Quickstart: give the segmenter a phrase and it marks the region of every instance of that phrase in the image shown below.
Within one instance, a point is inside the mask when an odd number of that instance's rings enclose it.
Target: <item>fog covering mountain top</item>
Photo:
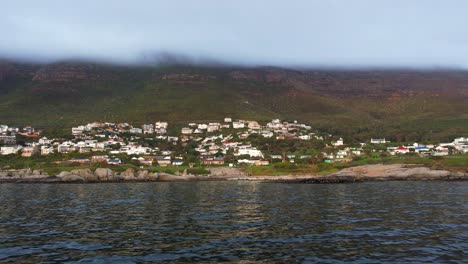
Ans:
[[[51,0],[37,1],[16,0],[2,3],[0,56],[4,58],[43,62],[73,59],[101,61],[126,64],[145,64],[167,59],[166,54],[183,54],[170,58],[194,64],[218,64],[331,67],[404,67],[428,68],[435,67],[468,67],[468,30],[467,1],[459,0],[413,0],[382,1],[364,0],[343,1],[335,0],[326,1],[304,0],[289,1],[243,0],[236,1],[194,0],[153,1],[149,0],[123,1],[113,0],[55,1]]]

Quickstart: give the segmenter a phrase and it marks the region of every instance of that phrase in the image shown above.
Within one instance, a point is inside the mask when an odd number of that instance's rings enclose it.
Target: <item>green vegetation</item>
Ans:
[[[264,176],[287,175],[315,175],[333,173],[339,171],[340,165],[338,164],[318,163],[320,164],[297,164],[286,162],[282,162],[280,163],[276,163],[272,165],[264,166],[252,166],[246,167],[246,171],[251,175],[258,176]]]
[[[380,163],[387,164],[417,164],[426,166],[432,169],[439,169],[444,170],[457,171],[468,172],[468,154],[463,155],[453,155],[441,157],[420,157],[416,155],[409,155],[397,156],[374,158],[366,159],[362,159],[357,161],[353,161],[350,165],[360,165]]]
[[[116,172],[122,172],[129,168],[140,170],[142,169],[138,163],[131,163],[131,156],[123,155],[117,155],[127,164],[119,165],[110,165],[106,163],[88,163],[80,164],[67,161],[71,159],[82,158],[89,158],[91,153],[79,153],[59,154],[55,153],[47,156],[34,155],[31,157],[22,157],[19,155],[0,155],[0,170],[17,169],[32,169],[30,170],[42,169],[50,175],[56,175],[63,171],[69,171],[77,169],[89,169],[94,170],[97,168],[109,168]],[[195,174],[209,174],[209,171],[202,166],[194,167],[192,168],[188,166],[159,166],[146,166],[142,168],[151,172],[162,172],[172,174],[181,173],[186,169],[188,173]],[[92,154],[99,155],[99,153],[94,153]]]
[[[391,72],[378,74],[358,72],[316,72],[304,73],[275,69],[244,69],[248,78],[232,79],[231,73],[243,69],[170,66],[164,67],[125,67],[91,64],[86,70],[73,66],[70,71],[76,70],[78,76],[85,75],[84,79],[65,76],[65,80],[47,79],[32,82],[31,76],[43,66],[28,67],[32,73],[14,76],[0,82],[0,119],[3,123],[20,126],[27,124],[46,129],[47,133],[60,134],[60,129],[95,121],[118,121],[138,123],[166,120],[171,123],[171,129],[189,121],[218,121],[227,116],[234,118],[252,119],[262,121],[275,118],[305,122],[322,131],[344,136],[347,142],[357,142],[373,137],[385,137],[390,140],[399,142],[430,141],[445,141],[468,133],[468,107],[465,90],[445,89],[440,80],[464,81],[464,73],[433,73],[435,81],[427,82],[433,75],[412,72],[414,78],[407,82],[401,80]],[[268,81],[268,76],[288,76],[289,80],[280,82]],[[60,65],[48,70],[55,74],[61,75]],[[381,82],[382,87],[373,85]]]

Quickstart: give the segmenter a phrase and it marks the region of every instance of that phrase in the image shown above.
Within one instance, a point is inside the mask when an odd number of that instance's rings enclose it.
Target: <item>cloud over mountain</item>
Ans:
[[[95,1],[88,0],[69,2],[52,0],[36,1],[17,0],[3,3],[0,19],[0,30],[3,36],[0,45],[0,56],[8,58],[43,61],[70,59],[84,59],[101,60],[120,63],[147,63],[161,58],[168,59],[167,54],[184,54],[170,59],[189,61],[193,63],[227,63],[253,65],[354,67],[468,67],[468,26],[468,19],[465,12],[468,8],[468,2],[461,0],[372,1],[368,0],[338,1],[299,0],[291,1],[246,1],[185,0],[161,1],[142,0],[130,1],[107,0]]]

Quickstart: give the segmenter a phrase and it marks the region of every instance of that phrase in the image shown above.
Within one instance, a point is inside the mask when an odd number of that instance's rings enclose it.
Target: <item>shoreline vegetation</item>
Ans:
[[[423,166],[420,164],[403,164],[378,164],[354,166],[348,167],[332,173],[266,175],[253,175],[237,168],[219,167],[211,168],[209,174],[192,174],[187,172],[187,169],[181,173],[173,174],[162,172],[151,172],[147,170],[137,170],[129,168],[122,172],[113,171],[109,168],[98,168],[93,171],[89,168],[64,171],[56,175],[50,175],[42,170],[35,170],[25,169],[4,171],[0,171],[0,183],[104,183],[127,182],[173,182],[208,181],[227,181],[231,180],[242,181],[278,182],[283,183],[348,183],[372,181],[398,181],[430,180],[461,181],[468,180],[468,173],[458,170],[453,170],[435,169]]]

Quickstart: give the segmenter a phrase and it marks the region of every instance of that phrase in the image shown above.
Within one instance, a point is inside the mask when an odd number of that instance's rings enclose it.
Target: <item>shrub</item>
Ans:
[[[297,167],[294,163],[286,162],[282,162],[280,163],[276,163],[273,165],[275,169],[282,170],[288,170],[295,169]]]
[[[211,173],[207,170],[203,168],[188,168],[187,171],[187,173],[198,175],[201,174],[207,174]]]

